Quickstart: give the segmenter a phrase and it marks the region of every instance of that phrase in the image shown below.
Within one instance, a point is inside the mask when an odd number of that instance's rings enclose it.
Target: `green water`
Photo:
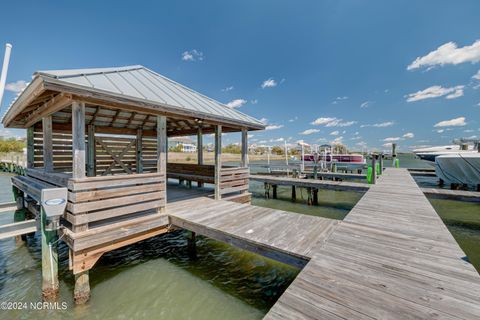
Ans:
[[[197,237],[198,260],[191,260],[186,249],[186,234],[180,230],[172,233],[152,238],[104,255],[90,272],[91,300],[86,306],[73,306],[73,276],[68,267],[68,249],[63,243],[59,248],[60,302],[67,302],[67,309],[62,311],[0,311],[0,319],[35,319],[47,316],[52,319],[213,319],[261,319],[293,280],[299,270],[204,237]],[[41,254],[39,236],[27,237],[27,243],[18,243],[13,239],[0,240],[0,301],[41,302]],[[342,220],[361,197],[363,193],[320,190],[319,195],[320,206],[306,206],[306,194],[297,188],[297,203],[290,202],[291,188],[278,188],[278,200],[265,200],[263,184],[251,182],[252,204],[306,214]],[[441,200],[431,200],[433,205],[473,264],[480,271],[480,204]],[[0,175],[0,202],[12,201],[8,175]],[[401,167],[422,168],[430,165],[407,155],[400,155]],[[10,223],[13,218],[13,212],[0,214],[0,224]],[[416,180],[420,185],[435,186],[434,178]]]

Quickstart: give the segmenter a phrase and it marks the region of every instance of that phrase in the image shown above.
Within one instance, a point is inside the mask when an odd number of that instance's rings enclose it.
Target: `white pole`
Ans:
[[[8,43],[6,45],[4,60],[3,63],[2,72],[0,78],[0,108],[1,106],[6,80],[7,75],[10,56],[12,45]]]
[[[301,150],[302,164],[302,168],[301,168],[302,170],[300,171],[304,172],[305,170],[305,164],[304,155],[305,157],[304,148],[304,143],[302,143],[301,146]]]

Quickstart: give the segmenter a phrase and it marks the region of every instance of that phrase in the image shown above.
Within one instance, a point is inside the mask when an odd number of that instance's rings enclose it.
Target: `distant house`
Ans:
[[[181,146],[181,152],[192,153],[196,152],[197,151],[197,147],[196,146],[190,138],[186,137],[173,137],[168,140],[168,144],[169,148],[175,148],[179,146]]]

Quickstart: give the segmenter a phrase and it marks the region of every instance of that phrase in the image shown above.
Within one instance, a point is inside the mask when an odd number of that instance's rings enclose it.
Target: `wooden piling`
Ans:
[[[384,170],[383,163],[384,155],[382,152],[379,157],[379,162],[380,170],[379,174],[381,175],[383,172],[383,168]]]
[[[191,259],[197,259],[196,240],[196,233],[194,232],[189,231],[189,236],[188,234],[187,240],[188,254]]]
[[[313,192],[313,205],[318,205],[318,189],[314,188],[312,192]]]
[[[296,187],[293,185],[292,184],[291,191],[291,198],[292,202],[295,202],[296,200]]]
[[[377,173],[376,166],[376,159],[377,155],[373,154],[372,157],[372,184],[376,184]]]
[[[89,300],[90,296],[89,276],[89,272],[88,270],[75,274],[75,278],[74,297],[75,304],[84,304]]]
[[[277,199],[277,185],[272,185],[272,197],[273,199]]]

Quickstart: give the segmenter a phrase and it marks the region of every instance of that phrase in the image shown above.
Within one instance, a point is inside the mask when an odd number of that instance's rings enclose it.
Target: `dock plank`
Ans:
[[[470,263],[465,261],[465,255],[411,176],[406,169],[388,168],[385,172],[330,235],[324,244],[315,248],[310,261],[267,314],[264,319],[314,319],[331,318],[332,314],[341,318],[400,319],[480,319],[480,276]]]

